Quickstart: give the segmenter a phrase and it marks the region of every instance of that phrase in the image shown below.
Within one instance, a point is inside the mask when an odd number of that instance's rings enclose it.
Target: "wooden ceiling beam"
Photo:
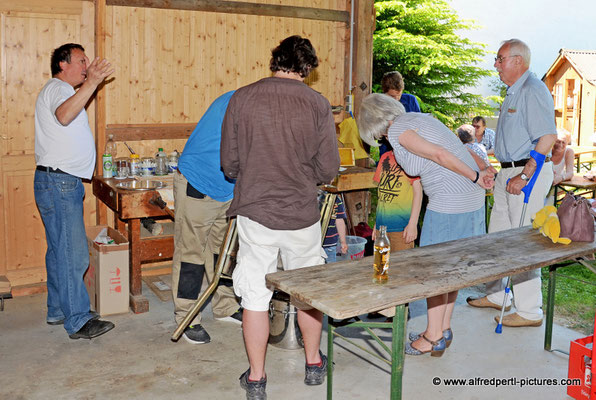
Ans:
[[[234,1],[214,0],[107,0],[106,5],[111,6],[144,7],[151,8],[213,12],[239,14],[295,18],[307,19],[338,22],[349,24],[350,16],[348,11],[324,9],[268,4],[260,4]]]
[[[113,134],[113,140],[117,142],[124,141],[150,140],[167,139],[185,139],[189,137],[197,123],[172,123],[170,124],[108,124],[106,128],[106,135]]]

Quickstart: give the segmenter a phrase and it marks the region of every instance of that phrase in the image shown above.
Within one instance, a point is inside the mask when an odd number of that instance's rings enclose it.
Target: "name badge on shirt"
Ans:
[[[515,113],[517,110],[513,108],[509,108],[508,111],[508,113]]]

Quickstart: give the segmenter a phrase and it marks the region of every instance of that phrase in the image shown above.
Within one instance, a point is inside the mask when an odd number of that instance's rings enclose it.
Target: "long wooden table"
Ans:
[[[111,209],[115,214],[115,222],[116,229],[125,235],[129,241],[130,295],[130,306],[134,313],[148,312],[149,304],[147,298],[142,295],[141,263],[151,261],[163,261],[172,259],[174,250],[173,235],[164,235],[141,238],[141,219],[151,217],[168,217],[167,212],[150,202],[158,194],[155,190],[141,191],[135,191],[120,189],[115,186],[119,183],[132,180],[132,178],[121,180],[113,178],[94,177],[92,183],[94,195]],[[163,181],[171,187],[172,183],[172,177],[154,177]]]
[[[596,198],[595,194],[596,192],[596,181],[589,180],[585,178],[580,174],[575,174],[571,179],[561,182],[555,186],[554,191],[554,195],[555,203],[557,203],[557,198],[559,190],[563,187],[586,190],[587,192],[583,192],[578,194],[585,194],[591,191],[592,195],[592,198]]]
[[[596,147],[592,146],[568,146],[574,151],[574,155],[576,164],[576,172],[579,173],[581,168],[581,156],[585,154],[591,154],[596,153]]]
[[[376,284],[372,282],[372,257],[295,270],[272,273],[266,276],[266,281],[270,288],[282,290],[298,301],[309,305],[328,315],[328,354],[329,360],[327,388],[327,398],[332,399],[333,372],[332,368],[334,328],[332,319],[343,319],[393,307],[397,308],[393,323],[358,322],[351,325],[369,328],[383,326],[392,328],[391,369],[391,399],[401,399],[402,376],[404,361],[404,341],[406,330],[405,303],[449,292],[594,253],[596,242],[590,243],[574,242],[568,245],[556,244],[530,227],[515,229],[403,251],[391,259],[388,283]]]

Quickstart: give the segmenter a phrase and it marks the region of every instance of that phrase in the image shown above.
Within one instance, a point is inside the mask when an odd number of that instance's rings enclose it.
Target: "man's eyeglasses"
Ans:
[[[508,56],[502,57],[504,56],[498,56],[494,58],[495,62],[499,63],[499,64],[503,62],[506,58],[509,58],[518,56],[520,55],[512,55]]]
[[[478,129],[482,127],[481,125],[473,124],[472,126],[476,129]]]

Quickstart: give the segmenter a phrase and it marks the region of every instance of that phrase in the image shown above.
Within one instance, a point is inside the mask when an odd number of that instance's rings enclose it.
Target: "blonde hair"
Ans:
[[[400,102],[385,94],[374,93],[365,97],[361,103],[359,112],[356,119],[361,139],[371,146],[377,147],[380,145],[376,142],[385,133],[389,127],[391,121],[401,115],[405,114],[405,110],[403,106]]]

